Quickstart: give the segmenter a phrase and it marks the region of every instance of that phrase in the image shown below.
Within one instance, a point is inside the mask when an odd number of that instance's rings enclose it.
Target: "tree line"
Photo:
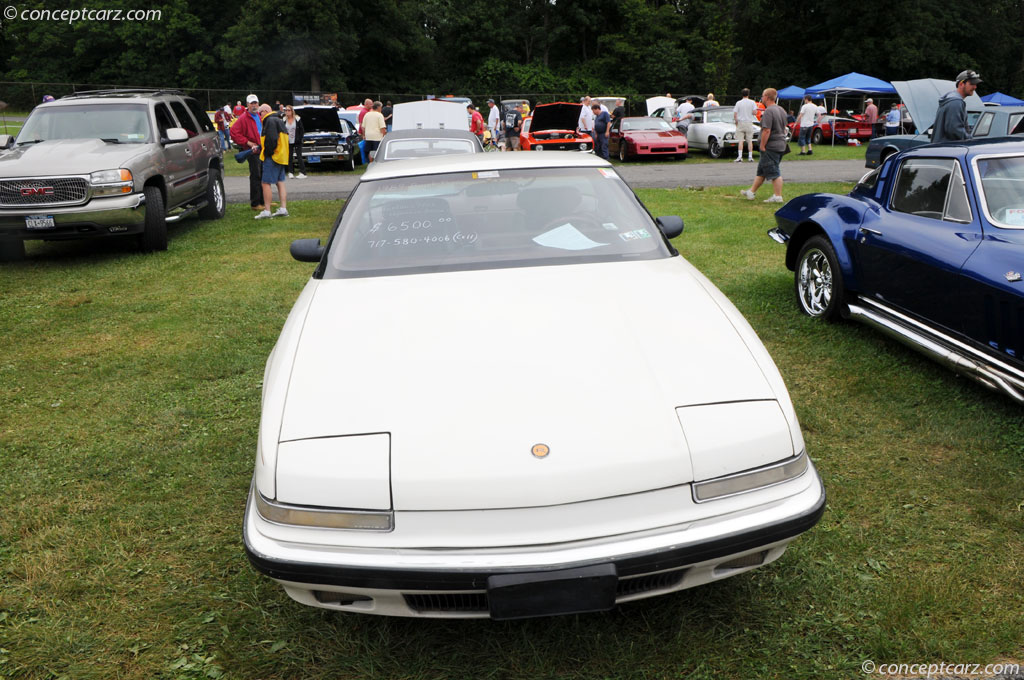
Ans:
[[[309,90],[331,92],[481,93],[706,93],[737,94],[741,88],[808,86],[854,70],[891,81],[927,77],[950,79],[967,67],[982,73],[982,93],[999,90],[1019,97],[1024,93],[1024,0],[974,0],[966,4],[918,0],[801,0],[361,0],[255,0],[237,5],[186,0],[160,3],[161,20],[136,22],[77,22],[4,20],[0,27],[0,81],[107,83],[264,91]],[[54,8],[65,3],[20,1],[17,9]],[[95,5],[130,10],[136,5],[116,0]]]

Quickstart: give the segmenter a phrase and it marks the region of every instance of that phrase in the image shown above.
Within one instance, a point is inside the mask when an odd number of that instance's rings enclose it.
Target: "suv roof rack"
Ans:
[[[69,99],[87,97],[105,97],[128,96],[154,96],[171,94],[185,96],[185,92],[178,89],[152,88],[124,88],[122,89],[106,89],[82,91],[78,91],[69,95],[62,96],[61,99]]]

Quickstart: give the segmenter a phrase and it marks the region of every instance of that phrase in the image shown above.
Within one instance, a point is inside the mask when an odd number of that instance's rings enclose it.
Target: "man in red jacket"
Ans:
[[[258,114],[259,104],[258,96],[251,94],[246,97],[247,111],[240,116],[231,127],[231,139],[238,146],[251,152],[248,156],[250,187],[250,204],[253,210],[263,211],[261,179],[262,175],[259,157],[262,128],[262,122]]]

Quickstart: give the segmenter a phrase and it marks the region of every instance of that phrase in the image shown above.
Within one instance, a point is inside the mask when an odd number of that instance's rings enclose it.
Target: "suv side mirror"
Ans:
[[[677,237],[683,232],[684,226],[683,219],[679,216],[662,216],[655,219],[657,223],[666,238],[671,239]]]
[[[322,258],[325,248],[320,245],[320,239],[300,239],[292,242],[290,246],[290,253],[295,260],[302,262],[311,262],[315,263],[319,262]]]
[[[188,137],[187,131],[183,128],[167,128],[167,136],[164,141],[164,143],[173,143],[187,141]]]
[[[3,134],[0,137],[0,149],[7,149],[12,147],[14,142],[15,137],[13,135]]]

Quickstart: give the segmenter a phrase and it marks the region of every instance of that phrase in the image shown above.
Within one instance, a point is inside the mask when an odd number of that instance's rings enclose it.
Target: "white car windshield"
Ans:
[[[16,140],[20,144],[51,140],[86,139],[100,139],[120,143],[146,143],[152,141],[152,137],[147,106],[137,104],[118,104],[106,103],[102,105],[91,105],[87,104],[38,108],[29,117]]]
[[[704,122],[709,123],[734,123],[733,112],[732,108],[715,107],[705,111],[705,115]]]
[[[391,160],[423,157],[440,155],[472,153],[476,150],[473,143],[469,140],[461,139],[448,139],[423,138],[419,139],[398,139],[386,141],[382,160]]]
[[[331,239],[324,278],[338,278],[462,270],[664,258],[674,254],[661,232],[628,187],[613,170],[604,168],[556,168],[488,171],[415,176],[364,182],[353,192]]]

